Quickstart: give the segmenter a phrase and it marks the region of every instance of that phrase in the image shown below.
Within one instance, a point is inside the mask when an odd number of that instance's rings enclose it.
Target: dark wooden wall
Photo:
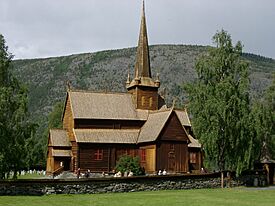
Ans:
[[[182,126],[175,113],[173,112],[160,135],[157,145],[157,170],[161,170],[165,169],[169,172],[173,173],[178,172],[189,172],[189,163],[188,142],[189,140],[188,135]]]
[[[181,124],[177,117],[175,113],[173,111],[173,113],[170,117],[163,130],[161,136],[161,140],[166,140],[183,141],[187,142],[189,140],[188,135]]]
[[[80,144],[79,147],[79,168],[83,171],[91,170],[93,172],[108,172],[109,168],[109,148],[106,144],[106,146],[102,145],[98,146],[94,144]],[[97,149],[102,149],[103,151],[103,156],[102,160],[95,160],[94,155]]]
[[[198,172],[200,171],[203,165],[202,164],[202,158],[201,149],[199,148],[188,148],[189,152],[189,156],[191,153],[195,153],[196,155],[196,163],[192,163],[190,162],[189,166],[191,171],[194,170],[196,170]]]
[[[186,143],[180,142],[160,142],[157,146],[157,170],[161,170],[166,169],[166,171],[173,173],[179,173],[188,172],[189,168],[188,167],[188,147]]]
[[[93,172],[110,172],[114,170],[117,162],[121,156],[126,155],[137,156],[138,154],[138,149],[136,145],[126,145],[104,144],[89,144],[85,143],[87,144],[79,144],[79,168],[83,171],[91,170]],[[102,160],[95,160],[94,155],[97,149],[102,149],[103,151],[103,156]]]

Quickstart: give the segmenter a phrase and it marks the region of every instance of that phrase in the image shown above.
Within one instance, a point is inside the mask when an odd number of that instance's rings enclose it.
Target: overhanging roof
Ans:
[[[201,148],[201,145],[198,140],[193,137],[189,134],[188,137],[190,141],[190,144],[189,142],[188,147],[195,148]]]
[[[53,149],[52,154],[52,156],[57,157],[71,157],[72,155],[72,154],[71,150],[61,150]]]
[[[191,126],[191,124],[188,114],[186,110],[175,110],[176,115],[177,113],[178,118],[183,126]]]
[[[50,129],[50,140],[51,144],[48,146],[53,146],[53,147],[57,146],[62,147],[71,147],[71,141],[70,143],[68,136],[67,138],[67,134],[66,130],[58,129]]]
[[[77,143],[114,143],[119,144],[117,143],[126,144],[136,144],[139,133],[139,129],[129,130],[131,129],[74,129],[74,133],[76,138]]]

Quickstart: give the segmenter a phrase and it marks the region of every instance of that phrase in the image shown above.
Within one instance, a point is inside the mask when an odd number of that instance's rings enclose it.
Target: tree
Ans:
[[[266,90],[262,99],[256,101],[253,106],[253,116],[255,128],[255,132],[257,137],[260,141],[261,143],[261,147],[259,153],[259,159],[265,159],[269,160],[275,158],[275,103],[275,73],[273,77],[273,82],[271,86]]]
[[[198,78],[195,82],[185,86],[185,90],[187,91],[189,100],[188,108],[191,113],[194,131],[195,134],[203,145],[206,157],[206,162],[210,165],[221,170],[229,169],[237,171],[238,175],[242,171],[252,166],[252,161],[256,153],[255,142],[251,128],[253,128],[252,119],[248,89],[249,85],[248,70],[248,64],[241,59],[242,47],[240,41],[233,47],[231,37],[226,31],[222,30],[214,35],[213,40],[216,46],[209,48],[209,52],[199,58],[195,66]]]
[[[49,134],[49,130],[53,128],[62,128],[62,117],[64,106],[65,105],[61,102],[57,102],[54,106],[52,112],[49,113],[48,118],[48,123],[47,127],[43,130],[42,134],[38,135],[37,135],[29,141],[29,144],[30,148],[36,148],[34,149],[29,151],[28,158],[28,164],[32,167],[46,167],[46,165],[47,143]]]
[[[26,167],[26,158],[28,151],[28,142],[33,135],[35,131],[35,125],[31,123],[27,120],[28,113],[27,104],[27,89],[12,75],[11,70],[11,63],[13,56],[8,52],[8,48],[5,44],[4,38],[0,33],[0,178],[4,178],[7,176],[4,174],[9,174],[12,170],[14,173],[13,178],[16,178],[17,171],[22,168]]]

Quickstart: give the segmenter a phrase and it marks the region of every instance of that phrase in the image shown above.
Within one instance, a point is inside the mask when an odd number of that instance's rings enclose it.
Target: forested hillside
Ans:
[[[93,53],[79,54],[61,57],[57,57],[42,59],[14,60],[14,72],[17,78],[24,82],[28,85],[30,96],[29,106],[32,120],[40,124],[38,134],[41,134],[47,124],[47,114],[52,111],[53,106],[56,102],[65,100],[66,88],[66,82],[69,81],[74,89],[87,89],[95,91],[125,91],[125,86],[128,70],[133,77],[136,50],[134,47],[125,49],[104,51]],[[159,72],[161,84],[160,91],[165,97],[169,105],[176,96],[178,106],[184,104],[184,93],[181,87],[183,83],[193,81],[196,77],[194,67],[196,58],[207,50],[207,47],[202,46],[180,45],[156,45],[150,47],[151,68],[154,77]],[[275,72],[275,60],[251,54],[244,54],[243,58],[247,60],[250,64],[251,94],[251,98],[257,98],[261,96],[263,90],[271,83],[272,73]]]

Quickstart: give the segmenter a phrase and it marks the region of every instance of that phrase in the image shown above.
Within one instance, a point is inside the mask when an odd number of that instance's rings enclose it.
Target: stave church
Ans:
[[[50,129],[48,140],[47,163],[47,174],[53,174],[59,171],[67,171],[76,172],[79,167],[82,172],[89,170],[92,172],[110,172],[115,170],[116,163],[122,155],[138,156],[141,164],[147,174],[155,174],[160,170],[166,169],[167,173],[179,173],[200,172],[202,165],[202,151],[200,143],[193,137],[192,128],[189,117],[186,110],[178,110],[173,107],[168,108],[163,97],[159,95],[158,91],[161,82],[158,76],[153,80],[151,72],[149,50],[144,7],[143,2],[140,30],[133,77],[128,76],[126,83],[127,93],[104,93],[89,91],[84,91],[69,89],[67,91],[62,119],[63,125],[63,129]]]

